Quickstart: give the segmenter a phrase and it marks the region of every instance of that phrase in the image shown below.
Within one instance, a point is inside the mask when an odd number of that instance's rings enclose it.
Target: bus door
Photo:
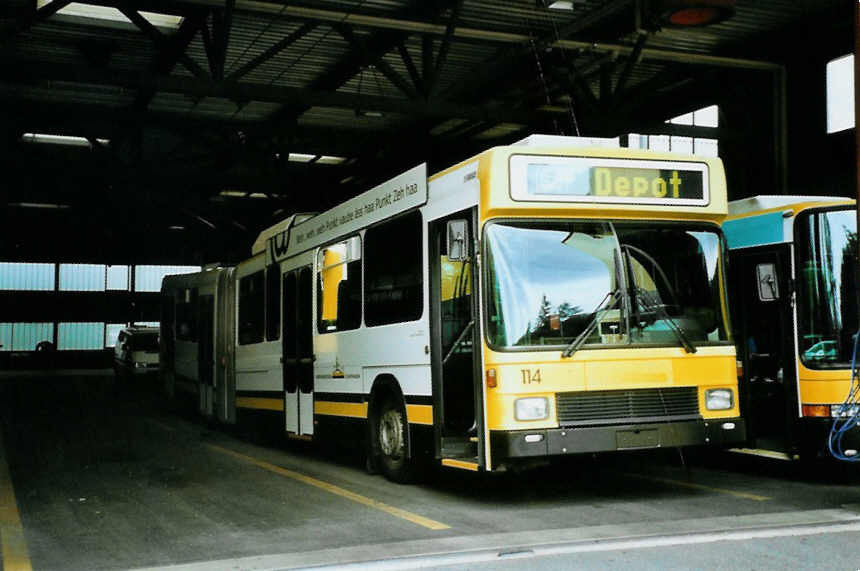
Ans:
[[[733,253],[732,266],[735,291],[734,301],[735,307],[738,353],[742,359],[744,372],[740,387],[742,412],[748,423],[750,433],[756,447],[785,451],[791,438],[792,420],[796,417],[797,393],[793,343],[794,335],[791,309],[790,248],[787,244],[762,248],[739,250]]]
[[[211,416],[214,412],[214,367],[215,363],[214,348],[214,320],[215,316],[214,295],[209,294],[198,296],[199,317],[198,334],[198,362],[199,402],[200,412],[206,416]]]
[[[312,298],[313,276],[310,267],[303,267],[284,274],[283,295],[283,380],[285,396],[285,428],[288,433],[300,435],[313,435],[313,387]]]
[[[430,223],[429,238],[430,260],[430,289],[432,340],[432,352],[434,423],[436,432],[437,454],[443,458],[455,458],[479,463],[483,421],[481,385],[475,381],[479,376],[480,358],[476,300],[472,293],[477,290],[474,266],[475,210],[467,210]]]

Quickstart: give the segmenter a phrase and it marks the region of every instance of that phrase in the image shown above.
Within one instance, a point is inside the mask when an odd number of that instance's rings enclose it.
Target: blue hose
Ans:
[[[857,373],[856,362],[858,347],[858,341],[860,341],[860,330],[854,335],[854,345],[851,363],[851,382],[849,391],[845,401],[841,404],[831,427],[828,438],[828,445],[831,455],[836,459],[849,462],[860,462],[860,454],[846,455],[842,442],[843,438],[849,431],[860,423],[860,380]]]

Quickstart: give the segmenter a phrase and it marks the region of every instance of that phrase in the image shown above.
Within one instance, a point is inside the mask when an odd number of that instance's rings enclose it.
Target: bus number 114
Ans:
[[[529,369],[521,369],[522,380],[522,384],[541,383],[541,373],[540,369],[531,370]]]

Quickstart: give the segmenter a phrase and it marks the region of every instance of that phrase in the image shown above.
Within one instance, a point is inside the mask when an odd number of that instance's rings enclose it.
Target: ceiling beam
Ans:
[[[319,106],[352,109],[374,110],[420,117],[429,117],[441,119],[460,118],[479,120],[495,118],[500,121],[525,124],[538,120],[540,113],[512,111],[506,108],[483,105],[474,105],[437,101],[431,104],[425,101],[364,94],[359,94],[256,83],[243,83],[226,81],[215,83],[205,79],[173,76],[158,76],[150,74],[52,64],[0,64],[0,71],[6,80],[50,80],[93,85],[108,85],[160,92],[181,94],[191,97],[218,97],[232,100],[269,102],[308,108]]]
[[[236,81],[270,60],[278,54],[314,30],[320,25],[315,22],[306,22],[300,27],[236,70],[226,78],[230,81]]]
[[[366,57],[365,65],[372,65],[382,73],[393,84],[410,99],[416,98],[417,94],[410,84],[381,57],[372,57],[370,51],[362,38],[356,36],[351,27],[341,24],[333,24],[332,27],[357,50],[362,56]]]
[[[174,68],[185,54],[188,47],[196,34],[205,23],[205,16],[199,13],[186,17],[175,34],[163,42],[150,67],[153,75],[169,75]],[[133,110],[140,112],[145,111],[156,93],[154,89],[146,89],[138,92],[137,96],[132,106]]]
[[[54,0],[54,1],[37,9],[29,16],[12,23],[0,38],[0,47],[4,46],[11,40],[34,25],[46,19],[71,3],[71,0]],[[32,4],[37,3],[33,0]]]
[[[124,2],[116,6],[138,29],[151,39],[158,49],[169,50],[169,39],[137,11]],[[207,72],[188,56],[184,52],[179,55],[179,61],[192,73],[198,77],[208,77]]]
[[[424,86],[423,80],[418,71],[414,61],[409,52],[404,41],[400,41],[397,45],[397,49],[415,87],[420,93],[426,93],[426,90]]]
[[[429,77],[425,77],[426,97],[430,98],[434,89],[436,82],[445,65],[455,31],[459,18],[463,0],[458,0],[452,8],[450,17],[446,25],[446,29],[438,52],[436,56],[435,64],[432,68],[432,72]]]

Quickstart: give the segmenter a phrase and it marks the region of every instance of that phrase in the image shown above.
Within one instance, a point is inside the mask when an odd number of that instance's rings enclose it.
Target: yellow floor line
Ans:
[[[292,471],[258,459],[234,451],[217,445],[207,444],[210,449],[243,461],[288,478],[310,485],[355,502],[381,511],[432,530],[439,530],[450,529],[448,525],[381,502],[340,487],[297,472]]]
[[[739,491],[722,488],[714,487],[696,483],[658,477],[635,474],[627,472],[618,472],[618,474],[627,477],[677,486],[710,491],[730,495],[735,497],[757,501],[767,501],[771,499],[770,497]]]
[[[6,454],[3,442],[2,435],[0,435],[0,544],[2,544],[2,570],[7,571],[31,571],[32,567],[22,524],[13,487],[6,460]]]

